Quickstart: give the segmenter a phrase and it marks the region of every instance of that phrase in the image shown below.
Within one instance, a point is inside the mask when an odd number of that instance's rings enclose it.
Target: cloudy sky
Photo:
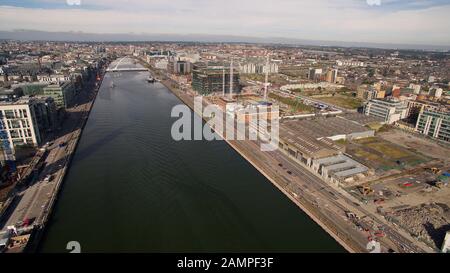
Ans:
[[[450,45],[450,0],[234,0],[60,0],[0,0],[0,30],[16,30],[20,29],[54,31],[79,31],[93,33],[127,33],[207,34],[249,36],[258,37],[279,37],[334,41],[423,44]]]

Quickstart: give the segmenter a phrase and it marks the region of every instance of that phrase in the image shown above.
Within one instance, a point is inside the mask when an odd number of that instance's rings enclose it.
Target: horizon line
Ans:
[[[379,42],[355,41],[331,40],[319,40],[304,38],[297,38],[266,36],[254,36],[223,34],[191,33],[138,33],[130,32],[126,33],[90,32],[69,30],[65,31],[52,31],[33,29],[15,29],[11,30],[0,30],[0,40],[38,41],[71,42],[182,42],[215,43],[233,43],[264,44],[292,45],[301,46],[338,47],[349,48],[355,47],[358,48],[363,48],[399,50],[446,51],[450,51],[450,45],[436,44],[401,43]],[[89,39],[78,39],[75,37],[70,37],[67,39],[52,38],[48,39],[43,38],[37,39],[21,37],[3,37],[6,33],[13,34],[26,33],[24,32],[46,33],[50,35],[60,34],[79,35],[118,36],[122,35],[129,36],[142,36],[138,40],[122,40],[117,38],[109,39],[101,39],[101,37]],[[168,40],[158,40],[151,36],[176,36]],[[205,40],[189,40],[193,36],[204,36]],[[207,37],[217,37],[218,41],[208,41]],[[185,40],[179,40],[173,39],[177,36],[189,38]],[[266,40],[276,40],[278,39],[285,41],[263,41]],[[226,40],[231,38],[237,39],[236,41]],[[261,41],[250,41],[252,39]],[[142,37],[143,36],[149,36],[151,37]]]

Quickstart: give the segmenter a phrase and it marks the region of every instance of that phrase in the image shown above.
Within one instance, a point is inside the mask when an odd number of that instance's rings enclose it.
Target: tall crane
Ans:
[[[225,65],[223,68],[222,74],[223,80],[222,85],[223,83],[222,88],[222,97],[225,97]]]
[[[265,75],[264,92],[264,101],[267,101],[267,95],[269,83],[268,84],[269,68],[269,54],[267,54],[266,60],[265,71]]]
[[[230,99],[232,99],[233,87],[233,60],[231,57],[230,70],[230,94],[229,92]]]

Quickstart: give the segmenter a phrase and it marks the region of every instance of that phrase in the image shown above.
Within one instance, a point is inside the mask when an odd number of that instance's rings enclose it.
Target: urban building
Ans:
[[[370,88],[362,88],[358,89],[357,93],[357,97],[366,100],[379,99],[383,99],[385,96],[385,91],[383,90],[377,90],[377,89],[373,87],[368,87]]]
[[[404,101],[400,101],[393,98],[383,100],[379,99],[373,99],[368,102],[364,107],[364,114],[366,115],[378,117],[383,119],[384,123],[391,124],[407,117],[408,106]]]
[[[308,78],[309,80],[316,81],[320,80],[320,79],[322,75],[322,69],[311,68],[309,69]]]
[[[356,179],[362,179],[369,173],[369,168],[343,154],[338,155],[314,160],[312,163],[312,169],[322,176],[326,180],[332,182],[338,186],[344,183],[353,181]]]
[[[9,101],[14,100],[24,95],[22,90],[20,89],[12,89],[14,88],[8,89],[0,88],[0,101]]]
[[[192,81],[192,85],[193,89],[203,95],[212,93],[217,92],[221,92],[230,93],[230,77],[231,79],[230,67],[219,64],[196,64],[193,68]],[[239,79],[240,79],[239,72],[233,67],[233,75],[232,84],[233,88],[232,93],[239,93],[241,90]]]
[[[13,152],[17,146],[27,145],[36,146],[41,143],[46,133],[54,129],[56,122],[56,108],[53,98],[48,98],[23,97],[14,101],[4,102],[0,102],[0,115],[2,135],[6,137]]]
[[[69,81],[71,80],[70,75],[60,74],[53,74],[49,75],[37,75],[37,78],[39,82],[42,82],[50,84],[51,83],[59,83]]]
[[[171,63],[171,68],[172,68],[171,72],[175,74],[190,74],[192,70],[192,64],[188,61],[182,61],[176,60]]]
[[[364,67],[365,65],[365,63],[360,61],[346,60],[337,60],[336,63],[339,66],[357,67]]]
[[[161,59],[156,61],[154,67],[155,65],[155,68],[163,70],[167,70],[168,67],[168,63],[169,64],[167,59],[165,58],[163,59]]]
[[[411,84],[410,83],[409,88],[412,89],[414,94],[419,94],[421,89],[421,85],[417,84]]]
[[[416,131],[433,138],[435,138],[443,141],[450,142],[450,112],[448,109],[436,110],[427,109],[423,109],[419,114],[416,125]]]
[[[245,74],[264,74],[267,72],[266,71],[271,74],[277,74],[279,69],[278,63],[274,62],[269,62],[267,65],[267,61],[262,59],[257,59],[255,60],[248,60],[240,64],[239,65],[239,69],[240,73]]]
[[[443,94],[443,90],[442,88],[434,87],[430,89],[429,94],[431,96],[437,98],[441,98],[442,94]]]
[[[50,84],[46,83],[38,82],[34,82],[32,83],[23,83],[12,85],[12,89],[20,89],[23,91],[23,95],[27,96],[36,95],[43,95],[44,93],[44,88]]]
[[[330,83],[336,83],[337,79],[338,71],[337,69],[332,69],[328,71],[326,75],[326,81]]]
[[[374,131],[367,128],[360,124],[349,116],[350,119],[339,117],[319,118],[295,120],[283,120],[280,124],[280,133],[279,146],[280,150],[296,161],[306,166],[323,177],[327,181],[339,185],[346,183],[363,179],[369,173],[369,168],[343,154],[345,150],[340,146],[336,145],[334,141],[342,139],[358,139],[374,136]],[[357,114],[363,117],[363,115]]]
[[[58,109],[59,108],[67,108],[71,106],[73,102],[76,95],[76,91],[71,81],[67,81],[65,82],[61,82],[56,84],[52,84],[45,87],[44,88],[44,96],[48,96],[53,98]]]

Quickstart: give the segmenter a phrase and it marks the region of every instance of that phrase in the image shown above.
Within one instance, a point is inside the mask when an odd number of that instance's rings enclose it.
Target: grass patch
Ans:
[[[311,112],[315,109],[312,106],[306,105],[302,103],[301,102],[288,97],[283,97],[279,95],[273,93],[269,93],[269,97],[278,101],[286,105],[288,105],[291,110],[291,111],[298,112]]]
[[[377,143],[373,143],[367,144],[368,146],[369,147],[385,155],[394,159],[398,159],[409,156],[411,154],[410,153],[403,150],[395,147],[386,143],[378,142]]]
[[[344,108],[351,109],[356,109],[362,106],[363,102],[361,99],[352,97],[350,96],[338,95],[334,95],[336,96],[328,97],[324,97],[320,98],[321,101],[339,106]]]

